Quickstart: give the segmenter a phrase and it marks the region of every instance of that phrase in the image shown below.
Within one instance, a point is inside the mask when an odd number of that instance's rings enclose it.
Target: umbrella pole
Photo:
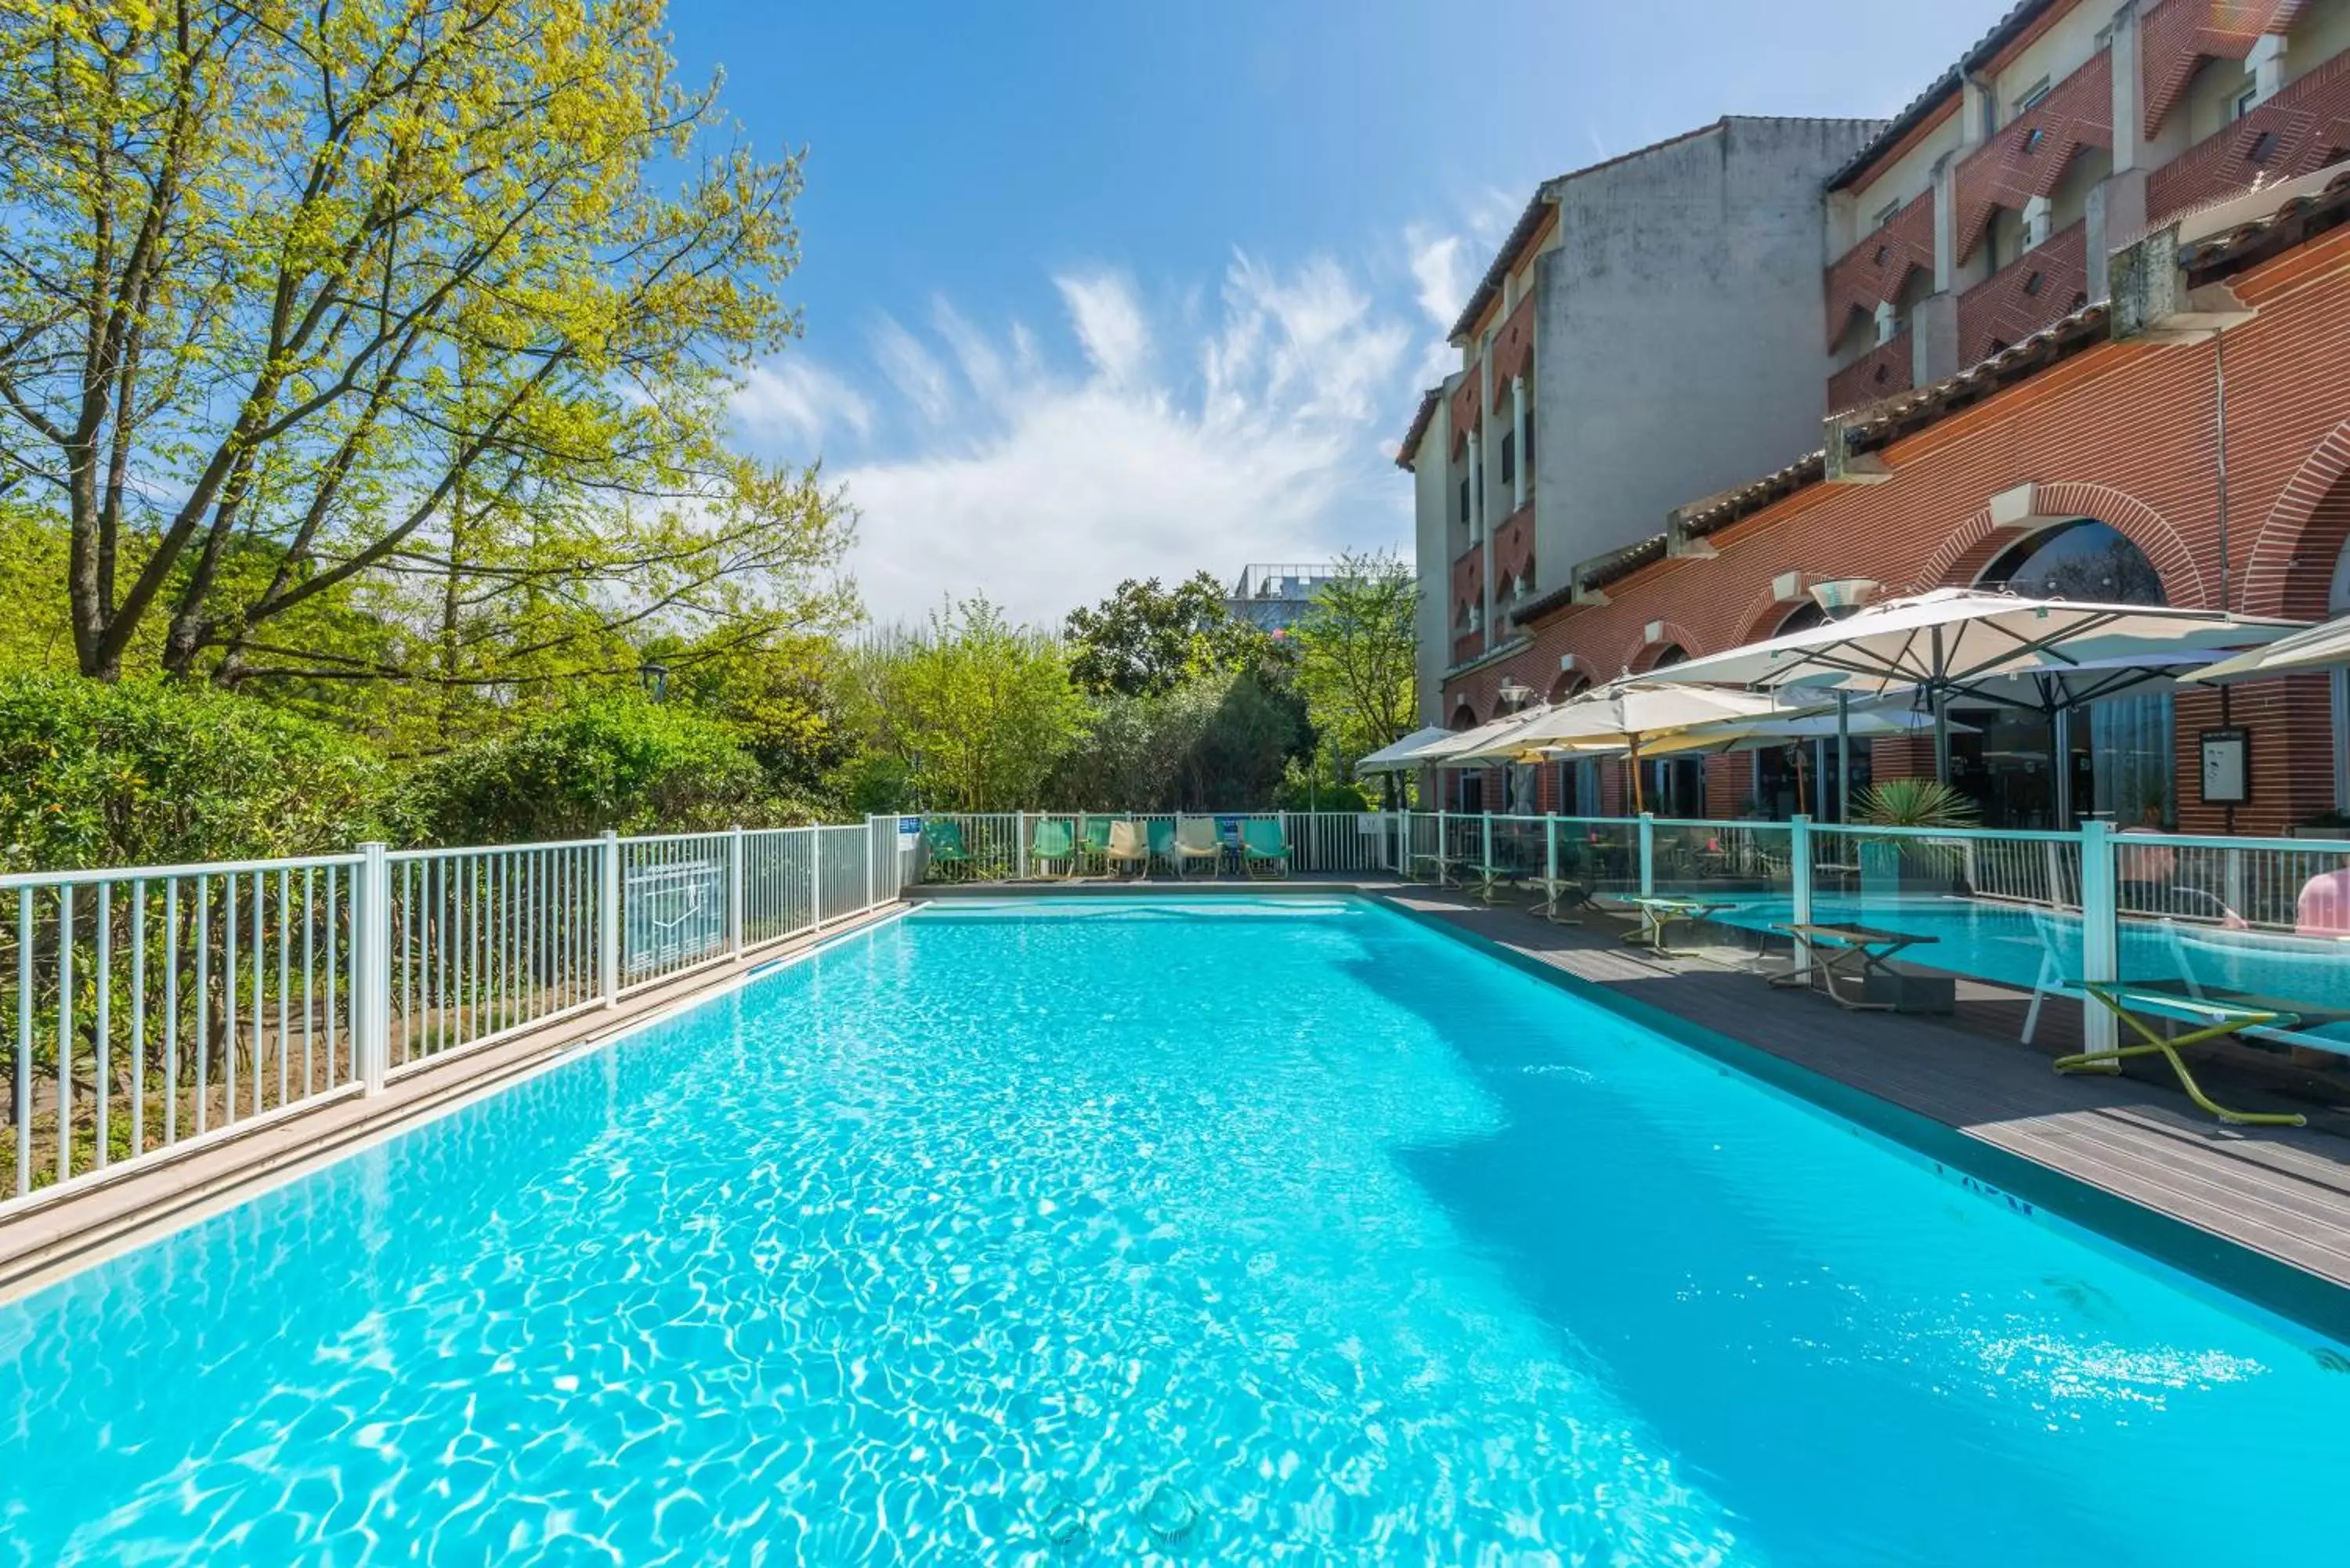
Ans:
[[[1630,791],[1634,816],[1642,815],[1645,811],[1640,767],[1639,739],[1638,733],[1627,732],[1627,766],[1629,771]]]
[[[1850,820],[1851,780],[1849,733],[1849,694],[1840,691],[1837,694],[1837,754],[1839,809],[1836,819],[1840,824]]]
[[[1805,784],[1804,753],[1809,742],[1799,742],[1789,749],[1793,753],[1798,796],[1798,815],[1807,815],[1809,810]]]

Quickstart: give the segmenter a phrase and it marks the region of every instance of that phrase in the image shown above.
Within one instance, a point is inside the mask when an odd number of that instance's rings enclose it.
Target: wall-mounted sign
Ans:
[[[2200,753],[2200,798],[2204,804],[2228,805],[2247,804],[2250,798],[2249,733],[2241,728],[2205,730],[2199,733]]]

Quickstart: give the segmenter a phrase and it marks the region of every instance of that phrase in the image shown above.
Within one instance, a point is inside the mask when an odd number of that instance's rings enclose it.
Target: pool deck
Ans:
[[[2079,1003],[2052,1001],[2033,1046],[2016,1038],[2026,998],[2009,989],[1960,979],[1958,1011],[1948,1018],[1846,1012],[1822,996],[1767,987],[1755,971],[1711,958],[1666,960],[1621,942],[1628,923],[1603,915],[1569,926],[1535,919],[1522,897],[1485,906],[1464,893],[1378,876],[1300,876],[1282,881],[1149,882],[1155,893],[1360,893],[1433,919],[1529,959],[1938,1122],[1960,1134],[2278,1261],[2336,1286],[2350,1288],[2350,1115],[2281,1096],[2253,1077],[2197,1064],[2208,1088],[2246,1108],[2298,1108],[2312,1116],[2309,1129],[2225,1127],[2195,1109],[2157,1064],[2147,1077],[2059,1076],[2050,1058],[2079,1046]],[[909,897],[1133,894],[1135,887],[1097,881],[909,888]]]

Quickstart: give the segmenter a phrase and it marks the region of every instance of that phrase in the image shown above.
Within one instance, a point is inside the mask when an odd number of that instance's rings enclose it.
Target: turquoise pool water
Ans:
[[[2339,1561],[2339,1439],[2350,1384],[2320,1347],[1996,1204],[1685,1049],[1384,910],[1319,900],[951,909],[906,919],[0,1311],[0,1563],[1410,1563],[2192,1564]]]

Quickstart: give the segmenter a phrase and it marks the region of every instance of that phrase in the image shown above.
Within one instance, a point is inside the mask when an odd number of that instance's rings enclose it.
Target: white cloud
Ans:
[[[874,330],[874,352],[889,381],[931,422],[943,421],[950,409],[951,388],[948,372],[936,358],[898,321],[884,315]]]
[[[1417,299],[1425,316],[1440,331],[1450,327],[1465,304],[1474,282],[1462,237],[1456,234],[1440,234],[1419,223],[1407,226],[1405,238],[1409,267],[1418,287]]]
[[[1086,355],[1104,379],[1116,385],[1133,384],[1144,371],[1150,350],[1150,333],[1129,286],[1116,276],[1105,274],[1087,277],[1063,276],[1055,279]]]
[[[754,438],[772,438],[800,446],[819,445],[826,435],[845,428],[861,436],[870,433],[873,414],[870,402],[844,379],[800,355],[754,367],[732,401],[734,416]]]
[[[984,332],[942,301],[932,313],[943,357],[893,320],[875,338],[882,369],[911,409],[935,427],[910,454],[865,461],[838,471],[861,517],[854,570],[873,618],[884,622],[920,617],[946,596],[983,592],[1023,618],[1048,624],[1130,576],[1177,579],[1204,567],[1227,579],[1248,561],[1317,558],[1339,548],[1400,545],[1409,535],[1409,489],[1381,455],[1380,439],[1409,412],[1410,330],[1332,262],[1316,260],[1286,273],[1240,255],[1227,269],[1213,321],[1201,320],[1191,353],[1160,355],[1153,345],[1184,317],[1180,302],[1154,314],[1129,281],[1107,272],[1055,278],[1081,368],[1054,368],[1048,345],[1021,324]],[[886,404],[874,427],[889,429]]]

